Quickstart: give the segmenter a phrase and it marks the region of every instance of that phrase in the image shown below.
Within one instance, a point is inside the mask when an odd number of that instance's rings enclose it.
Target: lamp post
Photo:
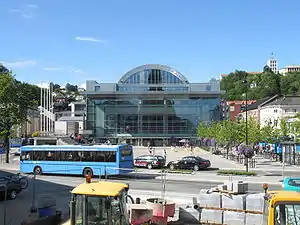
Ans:
[[[245,130],[246,128],[245,135],[245,140],[247,147],[248,145],[248,90],[247,77],[247,75],[243,81],[243,83],[244,83],[246,87],[245,88],[245,118],[246,116],[245,121]],[[248,172],[249,168],[247,167],[249,166],[248,161],[248,157],[246,154],[245,159],[246,172]]]

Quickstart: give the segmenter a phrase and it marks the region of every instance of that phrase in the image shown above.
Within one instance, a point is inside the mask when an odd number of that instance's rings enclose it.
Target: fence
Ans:
[[[242,155],[240,155],[228,154],[228,159],[244,165],[245,165],[246,160],[245,162],[246,157]],[[251,168],[255,168],[256,166],[256,159],[254,158],[248,158],[248,166]],[[227,158],[227,154],[225,153],[223,153],[223,157],[226,158]]]

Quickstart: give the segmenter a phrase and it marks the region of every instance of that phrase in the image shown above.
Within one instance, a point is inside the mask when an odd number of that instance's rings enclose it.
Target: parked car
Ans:
[[[136,158],[135,158],[134,162],[134,166],[137,167],[144,167],[149,169],[156,168],[161,168],[165,166],[166,161],[164,157],[159,155],[142,155]]]
[[[17,175],[5,176],[1,176],[0,179],[0,197],[1,199],[5,199],[5,192],[6,194],[6,199],[15,199],[20,192],[28,187],[28,181],[25,177],[21,177],[20,174],[15,174]]]
[[[210,161],[205,159],[198,156],[186,156],[188,157],[184,157],[180,160],[174,161],[169,162],[167,166],[169,168],[172,170],[177,169],[189,169],[197,171],[201,169],[206,169],[211,166],[211,165]]]
[[[283,190],[290,191],[298,191],[299,193],[300,189],[300,178],[292,178],[288,177],[283,180],[282,185]]]

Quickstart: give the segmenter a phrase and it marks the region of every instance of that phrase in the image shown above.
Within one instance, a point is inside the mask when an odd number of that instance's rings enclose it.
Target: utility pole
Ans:
[[[246,74],[245,80],[244,78],[243,82],[246,86],[245,91],[245,117],[246,115],[245,122],[245,130],[246,128],[245,135],[245,140],[247,148],[248,148],[248,89],[247,76]],[[246,172],[248,172],[249,168],[249,164],[248,157],[249,156],[245,155],[245,160]]]

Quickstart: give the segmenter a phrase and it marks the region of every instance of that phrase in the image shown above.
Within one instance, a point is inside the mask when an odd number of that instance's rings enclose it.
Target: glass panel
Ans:
[[[84,197],[81,195],[77,195],[75,198],[76,203],[75,210],[75,217],[76,225],[81,225],[83,222],[83,215],[84,215],[83,211]]]
[[[105,204],[106,198],[102,197],[87,197],[87,208],[88,214],[87,216],[88,224],[94,224],[109,225],[108,221],[109,215],[109,210],[108,210],[106,205]]]
[[[191,98],[187,97],[183,98],[181,97],[168,98],[164,99],[163,97],[153,98],[154,97],[141,99],[133,98],[98,100],[96,105],[99,109],[99,113],[95,117],[95,122],[91,121],[88,121],[90,130],[92,127],[96,132],[96,136],[100,137],[107,136],[105,137],[131,136],[152,136],[163,137],[177,135],[192,136],[196,136],[196,131],[199,121],[208,122],[220,119],[220,110],[219,106],[220,102],[220,98]],[[175,79],[173,75],[169,77]]]
[[[290,225],[296,225],[300,224],[300,205],[298,204],[280,204],[276,206],[275,213],[275,225],[287,224]]]

